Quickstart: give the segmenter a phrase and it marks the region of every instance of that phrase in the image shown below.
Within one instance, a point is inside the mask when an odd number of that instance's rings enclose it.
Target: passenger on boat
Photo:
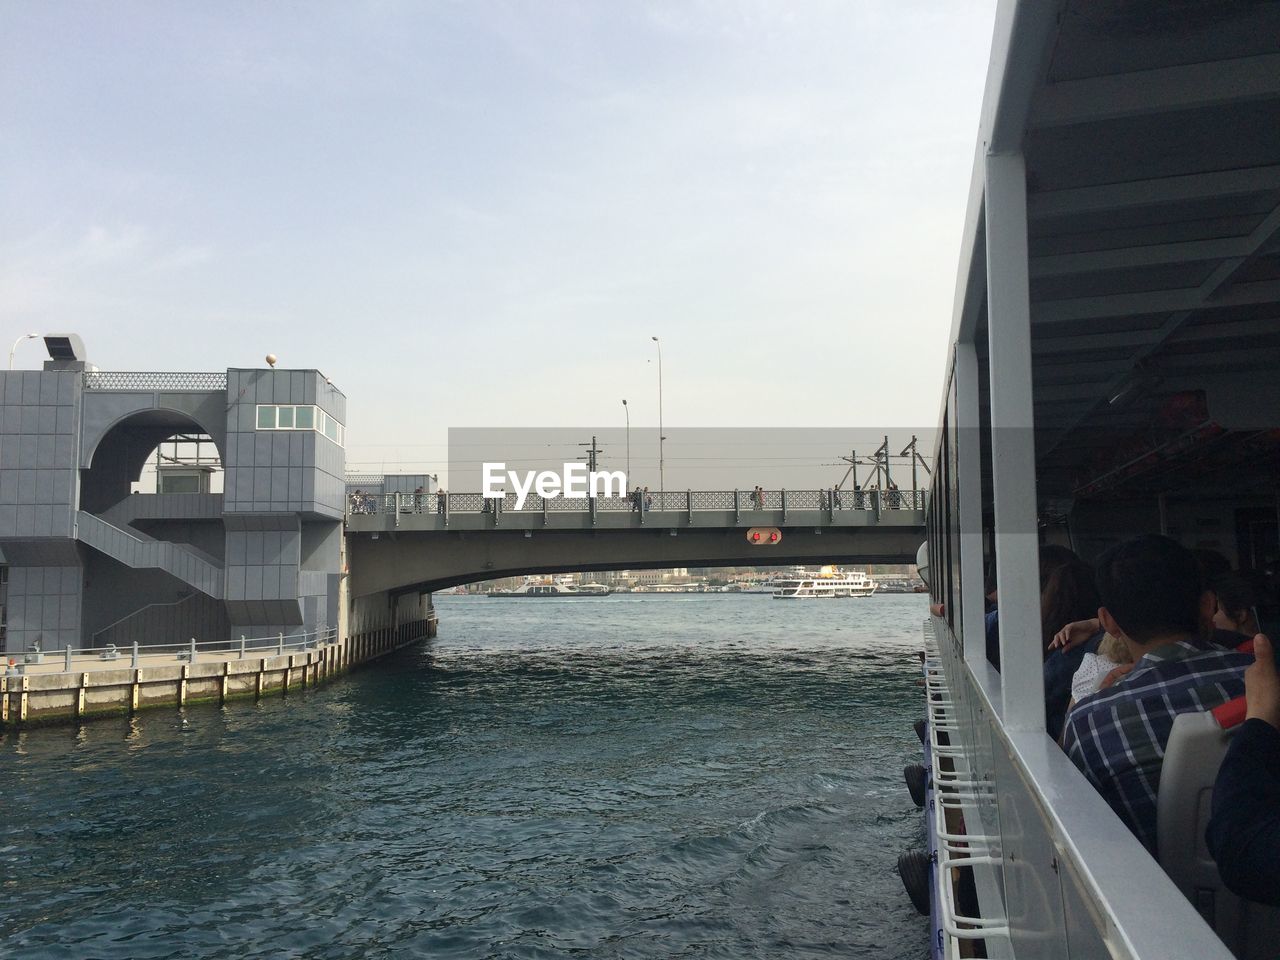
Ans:
[[[1080,700],[1110,686],[1130,669],[1133,662],[1127,647],[1121,641],[1102,630],[1100,621],[1094,617],[1068,623],[1059,630],[1050,643],[1051,650],[1068,654],[1074,650],[1083,650],[1078,667],[1071,681],[1071,698],[1067,707],[1068,714]]]
[[[1054,635],[1067,624],[1097,611],[1100,603],[1092,568],[1072,553],[1071,558],[1060,564],[1050,574],[1042,590],[1041,598],[1043,671],[1046,703],[1046,730],[1054,741],[1059,740],[1071,696],[1073,678],[1089,648],[1088,644],[1071,651],[1051,650]]]
[[[1267,594],[1265,584],[1255,575],[1227,570],[1214,576],[1212,580],[1207,579],[1210,571],[1222,569],[1216,565],[1205,565],[1203,555],[1217,555],[1213,550],[1192,551],[1199,562],[1206,589],[1213,601],[1204,607],[1215,611],[1210,619],[1201,618],[1202,642],[1197,644],[1203,648],[1215,647],[1251,652],[1252,638],[1260,629],[1255,610]],[[1095,617],[1066,624],[1053,638],[1050,648],[1068,651],[1080,644],[1096,643],[1101,634],[1101,623]]]
[[[1206,833],[1206,842],[1226,886],[1240,897],[1280,906],[1280,686],[1273,645],[1265,635],[1257,634],[1254,644],[1255,663],[1246,670],[1247,719],[1233,738],[1216,779],[1212,801],[1212,814]]]
[[[1214,642],[1225,648],[1235,649],[1244,644],[1249,644],[1260,629],[1256,611],[1265,594],[1265,586],[1258,577],[1241,572],[1229,572],[1216,578],[1210,586],[1216,597],[1217,608],[1212,620]]]
[[[1125,823],[1154,855],[1156,851],[1157,798],[1163,755],[1176,714],[1207,710],[1244,693],[1243,675],[1253,658],[1231,651],[1197,649],[1201,620],[1213,598],[1201,589],[1201,573],[1191,552],[1166,536],[1146,535],[1111,548],[1099,560],[1096,579],[1101,599],[1099,618],[1107,631],[1125,644],[1135,663],[1131,671],[1109,688],[1079,702],[1067,717],[1062,747]]]
[[[1085,651],[1071,682],[1071,698],[1067,706],[1067,713],[1080,701],[1110,686],[1131,669],[1133,661],[1126,645],[1103,630],[1077,649]]]
[[[1041,546],[1039,551],[1040,583],[1043,619],[1045,592],[1054,573],[1061,567],[1072,561],[1080,562],[1075,553],[1064,546],[1049,544]],[[985,637],[987,658],[996,669],[1000,670],[999,635],[999,624],[998,607],[985,614]]]

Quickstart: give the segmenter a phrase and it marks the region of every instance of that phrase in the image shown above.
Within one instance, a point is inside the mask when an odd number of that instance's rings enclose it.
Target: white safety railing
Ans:
[[[266,656],[277,656],[316,648],[337,640],[337,628],[322,628],[317,631],[287,636],[281,632],[271,636],[203,641],[194,638],[183,643],[145,645],[135,644],[118,647],[114,644],[96,647],[76,648],[68,647],[50,651],[35,649],[23,651],[9,651],[4,654],[6,671],[11,675],[24,674],[28,666],[47,665],[61,668],[41,672],[81,672],[85,667],[85,661],[92,661],[96,670],[114,666],[138,668],[144,660],[161,658],[194,664],[201,659],[244,659]]]
[[[994,801],[994,786],[991,782],[971,779],[967,759],[960,745],[961,727],[930,625],[926,623],[924,672],[928,714],[928,730],[932,795],[928,810],[933,841],[933,894],[943,940],[943,955],[949,960],[958,960],[962,955],[961,942],[997,938],[1008,940],[1010,932],[1007,920],[1001,917],[973,917],[960,914],[954,878],[954,868],[1001,865],[1000,836],[994,835],[953,832],[948,823],[948,814],[958,815],[967,824],[980,823],[979,806]]]

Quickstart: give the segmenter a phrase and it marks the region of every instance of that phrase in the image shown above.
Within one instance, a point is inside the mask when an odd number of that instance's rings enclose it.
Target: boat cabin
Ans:
[[[1046,732],[1038,552],[1043,544],[1065,545],[1089,563],[1111,544],[1142,533],[1164,533],[1192,549],[1211,550],[1275,586],[1280,543],[1280,3],[1154,3],[1132,0],[1000,2],[959,263],[929,513],[930,590],[936,614],[926,626],[954,705],[956,760],[974,786],[963,826],[990,855],[972,873],[988,936],[976,937],[954,902],[939,902],[941,942],[958,957],[981,938],[988,956],[1170,959],[1274,955],[1275,937],[1258,917],[1246,931],[1225,922],[1235,909],[1220,892],[1189,889],[1147,852]],[[987,577],[993,577],[999,604],[999,648],[988,650],[984,621]],[[1193,803],[1180,833],[1195,847],[1205,827]]]

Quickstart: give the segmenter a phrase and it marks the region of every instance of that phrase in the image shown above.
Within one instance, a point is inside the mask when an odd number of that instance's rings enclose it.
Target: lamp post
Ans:
[[[660,466],[660,505],[664,506],[663,502],[665,489],[665,473],[664,444],[665,438],[663,426],[663,398],[662,375],[662,357],[661,344],[658,336],[651,336],[652,341],[657,345],[658,357],[659,418]]]
[[[626,398],[621,401],[624,408],[624,412],[626,416],[626,472],[629,484],[631,475],[630,466],[630,451],[629,428],[629,408]]]
[[[9,370],[13,370],[14,360],[14,356],[17,348],[24,340],[33,339],[38,339],[40,334],[27,334],[18,338],[14,343],[11,349],[9,357]]]

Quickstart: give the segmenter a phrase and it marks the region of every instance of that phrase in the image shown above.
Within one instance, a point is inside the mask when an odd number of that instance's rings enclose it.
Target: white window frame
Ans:
[[[257,404],[255,410],[255,429],[266,431],[309,431],[314,432],[340,447],[345,447],[345,426],[334,417],[316,405],[310,404]],[[279,426],[279,411],[283,408],[288,408],[293,411],[293,426]],[[311,410],[312,427],[297,426],[299,410]],[[263,409],[271,409],[274,426],[261,426]],[[329,435],[327,426],[333,424],[333,436]]]

